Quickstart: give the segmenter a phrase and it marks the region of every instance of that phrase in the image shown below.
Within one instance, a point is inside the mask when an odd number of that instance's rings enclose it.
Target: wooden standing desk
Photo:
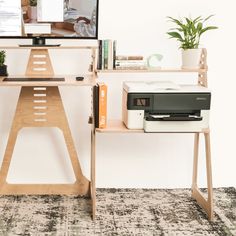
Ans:
[[[39,78],[64,77],[66,81],[59,81],[55,82],[49,81],[29,81],[5,82],[3,77],[0,77],[0,87],[10,87],[19,86],[21,89],[17,105],[8,140],[0,172],[0,194],[5,195],[38,194],[58,194],[90,196],[92,200],[92,217],[95,218],[95,201],[96,196],[95,191],[94,176],[95,166],[94,168],[95,161],[91,158],[91,179],[90,181],[83,175],[75,146],[73,140],[60,94],[59,86],[87,86],[91,87],[91,93],[96,81],[95,75],[96,55],[97,47],[93,46],[63,47],[37,47],[28,48],[7,46],[2,48],[10,50],[17,49],[30,50],[30,55],[25,76],[8,76],[19,78],[26,77],[30,78],[35,77]],[[71,184],[10,184],[6,181],[12,156],[18,133],[21,129],[27,127],[57,127],[62,131],[68,151],[76,180]],[[92,63],[91,74],[83,75],[84,81],[76,81],[75,76],[71,75],[55,75],[52,66],[49,54],[47,49],[88,49],[91,51]],[[90,127],[93,131],[93,126]],[[93,159],[95,157],[91,155]]]
[[[91,178],[90,182],[83,176],[77,156],[66,118],[59,92],[58,86],[92,86],[96,84],[97,73],[190,73],[194,72],[198,73],[198,84],[207,87],[207,77],[206,50],[203,48],[199,69],[170,69],[130,70],[117,70],[95,71],[96,59],[96,47],[85,47],[74,47],[50,48],[51,49],[74,49],[79,48],[92,50],[92,59],[93,71],[92,75],[86,77],[84,81],[80,82],[75,81],[74,76],[65,76],[65,82],[2,82],[2,78],[0,78],[0,86],[23,86],[23,90],[20,96],[7,147],[0,173],[0,194],[70,194],[78,194],[83,195],[90,194],[92,201],[92,215],[94,220],[96,211],[96,195],[95,172],[96,140],[96,133],[143,133],[143,131],[137,130],[129,130],[124,126],[122,121],[109,121],[106,129],[95,129],[93,114],[91,117]],[[50,121],[43,126],[41,122],[39,126],[47,127],[52,125],[60,128],[63,132],[69,152],[76,178],[75,184],[71,185],[11,185],[6,183],[6,178],[11,159],[17,133],[22,127],[35,125],[35,116],[32,102],[35,98],[34,94],[41,90],[33,90],[38,87],[46,87],[46,94],[49,103],[48,107],[51,111],[48,115]],[[206,211],[210,220],[213,220],[213,202],[212,179],[210,141],[210,129],[195,132],[194,151],[193,173],[192,186],[192,197],[197,200],[198,204]],[[202,132],[205,138],[206,165],[207,173],[207,179],[208,195],[206,199],[197,186],[198,156],[199,137]],[[27,73],[30,75],[32,63],[28,63]],[[25,49],[16,47],[3,47],[6,49]],[[28,119],[26,123],[21,121],[22,117]],[[49,74],[54,72],[49,67]],[[41,50],[47,50],[48,48],[37,48]],[[40,99],[45,100],[45,95]],[[58,119],[59,114],[63,117]],[[22,103],[24,108],[27,108],[22,110]],[[23,110],[27,112],[22,114]]]

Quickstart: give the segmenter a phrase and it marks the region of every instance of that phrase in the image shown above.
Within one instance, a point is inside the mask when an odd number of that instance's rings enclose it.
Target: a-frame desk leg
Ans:
[[[212,175],[211,159],[210,142],[210,131],[208,130],[204,132],[205,143],[206,161],[207,182],[208,194],[207,192],[208,196],[206,199],[203,195],[199,189],[197,183],[198,163],[198,159],[199,139],[199,135],[201,134],[197,133],[195,134],[194,147],[194,160],[193,169],[192,190],[192,196],[198,203],[206,212],[209,218],[209,220],[213,220],[213,196]]]
[[[0,171],[0,194],[10,194],[14,195],[25,194],[65,194],[88,195],[90,194],[90,181],[83,175],[77,155],[63,105],[58,87],[22,87],[10,133],[2,165]],[[76,181],[71,184],[9,184],[6,180],[18,133],[23,127],[54,127],[58,128],[62,131],[68,151],[70,159],[73,169]]]

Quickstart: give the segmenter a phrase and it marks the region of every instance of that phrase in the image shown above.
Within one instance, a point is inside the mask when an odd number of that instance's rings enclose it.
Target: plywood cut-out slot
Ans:
[[[46,94],[34,94],[34,97],[46,97]]]
[[[47,63],[44,61],[34,61],[33,64],[36,65],[45,65]]]
[[[83,176],[75,147],[73,141],[63,106],[58,87],[22,87],[16,110],[9,137],[5,153],[0,171],[0,194],[57,194],[89,195],[90,183],[88,179]],[[26,127],[49,127],[58,128],[62,131],[68,151],[76,180],[74,184],[8,184],[6,180],[12,156],[18,133],[21,129]],[[41,103],[45,101],[46,105],[36,106],[37,101],[35,98],[35,91],[43,91],[39,89],[47,90],[47,100],[38,100]]]
[[[38,91],[46,91],[46,87],[33,87],[33,90]]]
[[[47,114],[48,113],[43,112],[45,113],[41,112],[35,112],[34,115],[37,116],[43,116]]]
[[[35,54],[34,53],[33,58],[38,58],[36,59],[41,58],[46,58],[46,53],[44,54]],[[44,52],[46,51],[42,51],[40,52]],[[37,52],[38,52],[38,51],[37,50]]]
[[[46,110],[47,108],[47,106],[33,106],[33,109],[38,110]]]
[[[37,103],[47,103],[47,100],[35,100],[32,102]]]

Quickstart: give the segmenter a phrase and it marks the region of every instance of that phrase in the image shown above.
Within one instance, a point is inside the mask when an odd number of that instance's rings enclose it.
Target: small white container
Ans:
[[[197,49],[192,49],[182,50],[182,69],[199,69],[200,67],[200,62],[202,50],[201,48]]]

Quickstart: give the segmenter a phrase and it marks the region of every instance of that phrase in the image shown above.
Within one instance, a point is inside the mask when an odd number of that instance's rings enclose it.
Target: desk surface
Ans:
[[[75,77],[80,75],[56,75],[54,76],[49,76],[52,77],[64,77],[65,79],[65,81],[57,81],[53,82],[47,81],[39,81],[25,82],[21,81],[17,82],[3,82],[3,79],[6,77],[0,77],[0,87],[11,86],[24,86],[28,87],[37,86],[92,86],[96,84],[96,81],[93,75],[82,75],[84,78],[84,80],[82,81],[76,81]],[[16,75],[12,76],[11,75],[8,77],[17,78],[21,78],[28,77],[26,76],[21,76],[23,75],[15,76]],[[34,76],[28,76],[29,77],[34,77]],[[35,76],[35,77],[37,77],[39,76]]]

